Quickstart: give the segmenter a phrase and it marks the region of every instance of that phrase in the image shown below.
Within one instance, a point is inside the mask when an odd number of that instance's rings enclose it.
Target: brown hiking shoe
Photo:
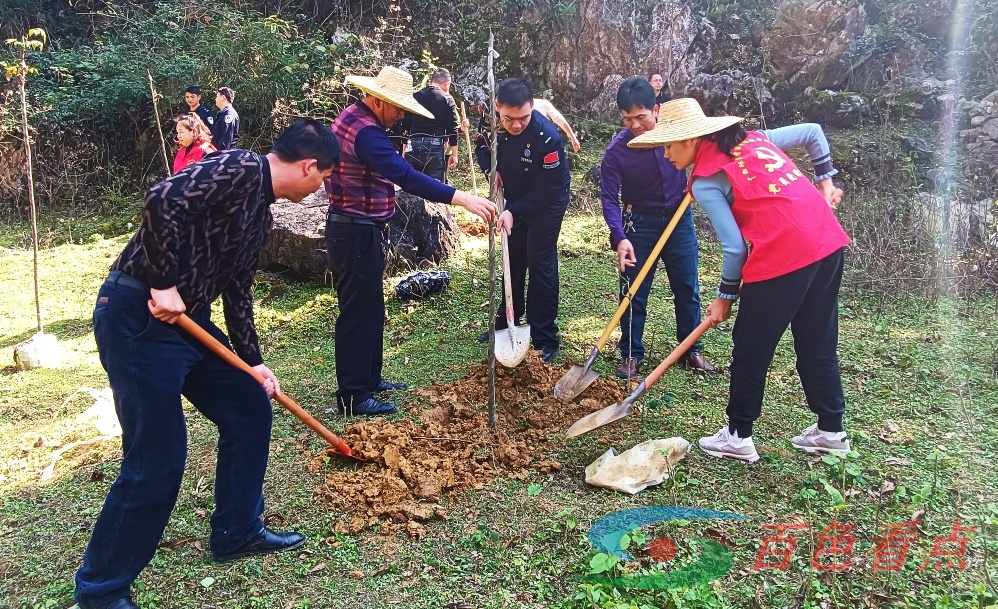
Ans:
[[[616,376],[623,379],[631,378],[637,376],[640,362],[637,358],[627,356],[616,370]]]
[[[701,371],[707,373],[712,373],[716,372],[715,368],[698,352],[694,351],[687,354],[681,360],[685,368],[689,370]]]

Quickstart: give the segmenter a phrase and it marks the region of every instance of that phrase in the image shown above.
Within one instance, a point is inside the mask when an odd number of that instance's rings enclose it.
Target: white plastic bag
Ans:
[[[679,436],[667,439],[658,439],[645,441],[618,455],[612,447],[586,468],[586,482],[591,485],[618,491],[633,495],[650,486],[658,485],[668,478],[678,462],[684,458],[690,449],[690,443]]]

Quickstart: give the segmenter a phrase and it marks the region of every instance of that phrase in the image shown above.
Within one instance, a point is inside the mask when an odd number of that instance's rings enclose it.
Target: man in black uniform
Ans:
[[[219,111],[211,128],[212,134],[212,143],[218,151],[235,148],[239,132],[239,117],[232,104],[234,97],[234,91],[227,87],[220,87],[216,93],[215,103]]]
[[[559,290],[557,242],[562,222],[570,198],[570,174],[562,138],[555,124],[533,109],[533,93],[529,83],[522,79],[510,78],[500,84],[495,94],[499,122],[497,172],[505,191],[506,207],[498,220],[498,226],[509,234],[510,262],[514,315],[518,321],[525,312],[534,348],[542,350],[542,359],[550,363],[561,351],[556,322]],[[482,154],[478,159],[484,171],[488,171],[489,154]],[[496,320],[496,329],[506,328],[505,315],[500,313]],[[524,290],[528,269],[530,278],[524,303]],[[506,309],[504,301],[498,311]],[[482,342],[489,340],[486,332]]]
[[[199,86],[190,86],[185,91],[185,100],[189,109],[187,113],[196,114],[209,129],[213,128],[214,120],[210,110],[201,103],[201,91]]]
[[[450,72],[444,68],[439,68],[432,75],[428,86],[413,94],[418,103],[433,114],[433,118],[426,118],[415,113],[408,113],[404,121],[404,131],[409,135],[409,146],[405,157],[417,170],[441,182],[445,180],[446,169],[457,167],[457,158],[458,135],[460,122],[454,99],[448,92],[452,81]],[[451,146],[452,154],[445,157],[445,141]]]

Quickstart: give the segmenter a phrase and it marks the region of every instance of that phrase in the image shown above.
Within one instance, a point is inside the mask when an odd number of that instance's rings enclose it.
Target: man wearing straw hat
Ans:
[[[396,405],[378,399],[374,394],[406,388],[404,384],[387,382],[382,376],[383,360],[384,302],[382,283],[385,261],[385,228],[395,212],[395,184],[407,192],[430,201],[459,205],[486,221],[491,221],[496,207],[489,200],[455,189],[418,171],[397,153],[385,130],[411,112],[431,119],[433,115],[413,98],[412,75],[393,67],[384,67],[376,77],[348,76],[345,81],[365,92],[367,96],[343,110],[331,126],[341,146],[341,160],[325,184],[330,202],[326,228],[329,267],[334,277],[340,310],[335,327],[335,347],[338,389],[336,393],[339,413],[350,415],[383,415],[396,411]]]
[[[819,125],[805,124],[770,130],[746,132],[737,116],[707,117],[694,99],[680,99],[662,104],[657,128],[630,141],[629,147],[665,147],[665,156],[681,171],[692,165],[690,192],[707,213],[719,236],[724,254],[720,288],[706,314],[714,326],[729,318],[734,300],[742,299],[732,335],[733,347],[727,416],[729,424],[714,435],[699,439],[700,446],[707,454],[753,462],[759,458],[752,439],[753,423],[760,415],[767,373],[778,343],[789,325],[793,334],[796,365],[810,409],[818,421],[790,440],[793,446],[809,453],[847,454],[851,449],[843,424],[845,403],[836,353],[838,333],[838,295],[843,269],[844,248],[850,241],[832,212],[843,194],[830,179],[838,172],[833,168],[828,143]],[[781,149],[804,146],[812,162],[817,189]],[[753,246],[746,256],[745,240]]]
[[[628,148],[627,143],[655,127],[659,107],[651,84],[642,77],[634,77],[623,82],[617,92],[617,104],[626,127],[610,142],[600,166],[603,215],[609,229],[611,246],[618,256],[621,298],[626,295],[665,229],[677,212],[685,192],[685,175],[665,159],[661,148],[647,149]],[[670,288],[673,294],[677,341],[682,342],[701,322],[701,311],[698,275],[698,245],[692,210],[687,206],[658,257],[665,263]],[[645,354],[642,340],[647,314],[647,305],[657,265],[656,260],[620,321],[621,335],[619,346],[622,361],[615,374],[621,378],[635,377]],[[701,355],[698,342],[681,359],[686,368],[712,373],[715,368]]]

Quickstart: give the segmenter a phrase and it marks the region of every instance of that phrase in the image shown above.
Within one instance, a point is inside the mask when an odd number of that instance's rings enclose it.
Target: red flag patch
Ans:
[[[559,156],[557,151],[546,154],[543,158],[543,163],[546,164],[555,163],[559,161]]]

